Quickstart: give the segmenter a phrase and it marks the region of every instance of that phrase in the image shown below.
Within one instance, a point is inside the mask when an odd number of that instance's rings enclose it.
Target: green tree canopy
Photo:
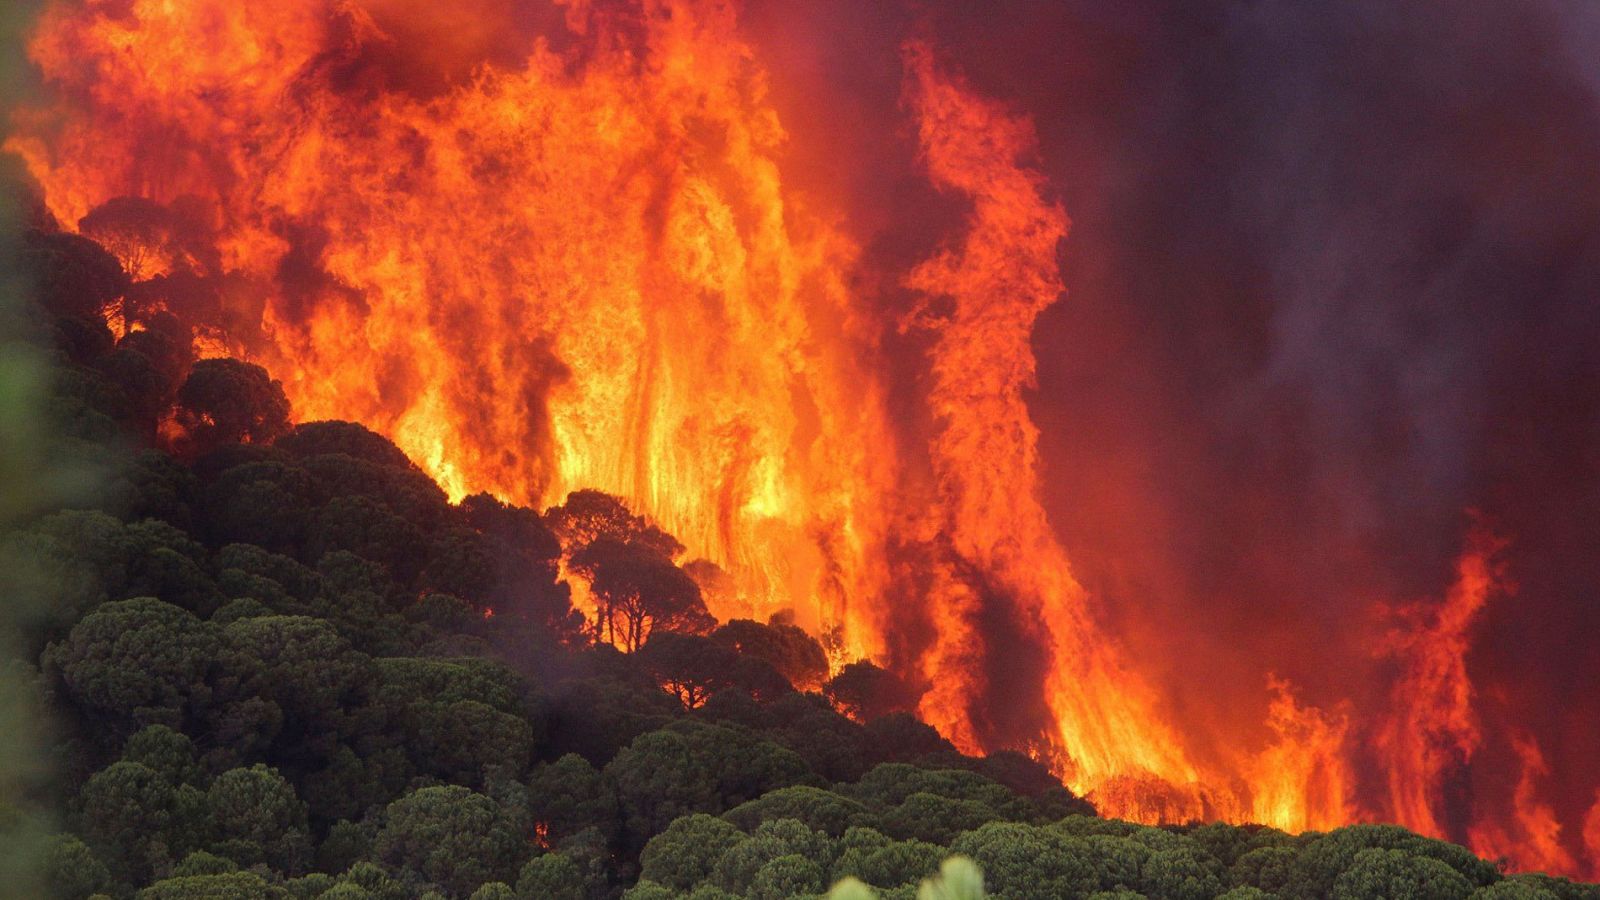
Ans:
[[[388,805],[373,848],[378,860],[439,885],[458,896],[468,895],[484,882],[513,880],[527,852],[526,836],[518,833],[514,823],[494,801],[467,788],[453,785],[421,788]]]
[[[627,829],[640,841],[660,831],[679,816],[697,812],[717,814],[779,787],[805,782],[813,777],[799,756],[772,743],[732,729],[686,721],[640,736],[605,767],[604,775],[617,791]]]

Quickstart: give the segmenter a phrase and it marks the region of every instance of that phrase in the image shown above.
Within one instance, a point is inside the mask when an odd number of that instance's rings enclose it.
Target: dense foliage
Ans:
[[[994,897],[1600,897],[1594,888],[1536,876],[1509,877],[1461,848],[1382,825],[1303,835],[1228,825],[1153,828],[1100,819],[1037,764],[1016,754],[968,758],[908,714],[916,695],[890,673],[861,662],[832,676],[824,647],[787,621],[714,623],[699,594],[714,566],[682,560],[683,545],[612,497],[584,490],[545,514],[476,495],[456,503],[389,441],[351,422],[292,423],[282,390],[260,367],[230,359],[197,359],[188,329],[170,316],[148,310],[117,338],[104,313],[143,295],[100,246],[69,234],[34,231],[27,260],[42,287],[35,325],[55,354],[52,404],[59,461],[96,465],[105,477],[92,499],[35,519],[5,537],[7,559],[23,559],[54,601],[26,622],[22,639],[28,678],[58,719],[56,774],[61,829],[48,854],[53,896],[140,898],[694,898],[819,896],[844,879],[837,896],[908,897],[954,853],[973,860]],[[598,621],[576,614],[558,562],[592,582]],[[948,870],[944,896],[967,896],[968,869]]]

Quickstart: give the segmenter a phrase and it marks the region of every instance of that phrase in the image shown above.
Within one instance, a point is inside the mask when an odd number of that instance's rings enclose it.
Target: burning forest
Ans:
[[[590,897],[671,880],[660,866],[673,843],[776,840],[750,804],[835,783],[851,805],[894,794],[880,831],[975,858],[999,896],[1075,895],[1066,882],[1029,894],[985,852],[987,818],[1034,823],[1084,811],[1183,834],[1362,833],[1346,826],[1402,825],[1367,850],[1462,845],[1501,868],[1439,852],[1428,863],[1482,892],[1506,871],[1600,880],[1600,174],[1600,16],[1581,2],[1468,0],[1447,18],[1426,2],[866,4],[756,0],[291,0],[48,0],[27,11],[24,89],[12,93],[3,147],[25,224],[19,256],[38,289],[30,329],[54,346],[57,430],[106,445],[101,495],[22,529],[25,551],[78,571],[90,539],[167,549],[22,639],[54,692],[74,703],[80,775],[155,764],[153,727],[194,736],[194,770],[171,783],[224,804],[262,769],[307,803],[247,854],[221,812],[208,839],[167,837],[159,850],[85,833],[76,847],[130,873],[111,892],[182,877],[389,877],[454,896],[553,896],[581,875]],[[702,799],[630,804],[627,766],[668,733],[695,759],[763,733],[756,710],[790,695],[878,742],[909,744],[1033,803],[949,830],[890,825],[919,794],[807,756],[800,774]],[[406,868],[429,783],[502,804],[512,783],[527,815],[502,855],[535,852],[522,871]],[[1105,875],[1094,889],[1177,895],[1396,896],[1338,869],[1268,877],[1254,836],[1215,858],[1231,875],[1192,895]],[[261,667],[322,666],[343,693],[329,701],[197,664],[203,626],[216,646],[278,645]],[[102,639],[152,615],[172,647],[141,680],[87,672]],[[540,686],[529,701],[487,671],[401,671],[407,658],[490,655]],[[382,729],[349,710],[392,703],[403,685],[435,697],[383,713],[407,737],[374,764]],[[739,881],[734,849],[701,876],[786,897],[764,857]],[[538,790],[592,783],[613,817],[546,803]],[[510,756],[481,764],[429,730],[443,723]],[[718,815],[755,836],[691,835],[691,812]],[[191,568],[206,574],[190,605],[156,590]],[[842,844],[802,895],[851,874]],[[178,668],[209,685],[203,693],[145,684]],[[1589,896],[1549,878],[1528,895]],[[872,750],[861,758],[904,766],[915,753]],[[116,803],[85,793],[71,815]]]

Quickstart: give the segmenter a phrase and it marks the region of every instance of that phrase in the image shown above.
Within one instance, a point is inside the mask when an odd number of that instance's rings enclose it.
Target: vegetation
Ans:
[[[456,503],[388,441],[352,422],[292,422],[281,388],[259,367],[232,359],[197,360],[183,324],[157,313],[116,337],[102,309],[135,289],[116,257],[89,240],[37,229],[25,241],[26,260],[40,288],[32,322],[50,366],[51,460],[106,473],[100,490],[15,526],[3,539],[7,558],[28,560],[50,602],[20,610],[9,671],[57,721],[54,785],[33,794],[62,798],[37,810],[8,799],[5,815],[55,830],[41,854],[50,898],[344,898],[863,898],[1230,897],[1600,897],[1595,888],[1540,876],[1509,876],[1459,847],[1383,825],[1293,836],[1261,827],[1214,825],[1153,828],[1100,819],[1037,764],[1015,754],[968,758],[908,714],[916,696],[888,671],[856,662],[831,677],[823,647],[787,620],[712,622],[680,543],[612,497],[585,490],[544,514],[479,495]],[[562,558],[594,584],[596,622],[577,615],[558,572]]]

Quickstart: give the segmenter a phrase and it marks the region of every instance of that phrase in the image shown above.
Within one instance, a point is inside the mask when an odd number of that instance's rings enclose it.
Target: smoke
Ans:
[[[54,735],[43,705],[38,671],[26,657],[23,634],[47,605],[55,586],[0,540],[0,586],[8,600],[0,606],[0,883],[23,895],[42,895],[53,826],[52,797],[54,770],[50,749]],[[53,450],[44,407],[49,364],[30,339],[38,322],[26,309],[26,297],[31,288],[20,275],[18,235],[30,212],[21,202],[13,185],[16,174],[7,166],[0,183],[0,539],[12,528],[55,503],[88,491],[94,479],[82,466],[65,464]],[[16,102],[27,91],[17,52],[32,4],[20,3],[0,11],[0,107]]]
[[[1436,4],[1382,2],[1164,5],[1068,3],[937,14],[941,42],[981,88],[1030,112],[1041,129],[1043,163],[1075,223],[1066,251],[1067,292],[1034,332],[1040,384],[1031,404],[1040,427],[1047,506],[1078,572],[1138,659],[1153,662],[1178,717],[1234,741],[1264,719],[1263,668],[1288,677],[1324,708],[1347,696],[1373,715],[1394,672],[1370,651],[1385,620],[1374,608],[1444,596],[1474,508],[1512,541],[1504,556],[1519,592],[1488,604],[1467,659],[1491,739],[1473,770],[1473,791],[1495,803],[1511,791],[1519,766],[1507,734],[1513,720],[1532,730],[1550,766],[1545,789],[1566,823],[1577,823],[1594,794],[1596,737],[1576,723],[1594,720],[1596,647],[1584,637],[1600,573],[1593,535],[1600,520],[1600,259],[1600,126],[1594,101],[1597,16],[1591,4],[1467,2],[1442,17]]]
[[[1600,114],[1600,18],[1584,0],[1464,0],[1448,13],[1423,0],[985,3],[746,0],[735,29],[725,4],[546,3],[475,0],[442,27],[413,0],[293,8],[260,30],[282,36],[270,79],[242,78],[233,53],[181,55],[146,89],[185,130],[161,148],[155,117],[132,139],[73,145],[37,122],[19,152],[49,170],[48,144],[79,167],[50,200],[80,216],[97,196],[215,190],[234,252],[260,271],[222,287],[240,297],[272,289],[287,382],[325,414],[364,419],[398,439],[454,491],[487,487],[531,501],[552,486],[616,489],[723,562],[807,595],[826,572],[831,614],[878,633],[865,649],[946,694],[963,737],[984,745],[1052,745],[1051,717],[1115,718],[1073,691],[1141,676],[1159,709],[1121,708],[1149,748],[1155,712],[1185,738],[1161,765],[1237,772],[1264,746],[1288,763],[1300,734],[1327,760],[1381,728],[1407,663],[1383,652],[1397,606],[1445,603],[1474,515],[1509,542],[1498,558],[1518,590],[1488,597],[1459,635],[1485,740],[1451,784],[1440,830],[1465,840],[1469,808],[1508,808],[1542,792],[1572,834],[1595,794],[1600,651],[1591,634],[1600,568]],[[970,184],[933,177],[902,50],[910,38],[966,81],[967,109],[1036,129]],[[960,252],[997,185],[1027,199],[1026,249],[1012,266],[911,279],[922,264]],[[327,382],[328,360],[363,357],[373,339],[382,345],[342,388]],[[1354,809],[1383,814],[1382,776],[1364,771]],[[706,73],[660,65],[674,42],[700,50]],[[952,428],[950,410],[976,400],[1004,413]],[[64,92],[81,103],[101,88],[72,63]],[[993,539],[1053,531],[1065,553]],[[1006,450],[985,426],[1027,411]],[[223,16],[205,27],[253,34],[258,22]],[[969,670],[960,681],[926,669],[931,659]],[[1330,809],[1346,782],[1324,771]],[[253,352],[262,335],[223,329]],[[980,473],[960,453],[982,447]]]
[[[1511,542],[1502,555],[1517,593],[1492,599],[1471,627],[1466,665],[1488,736],[1460,792],[1486,806],[1513,804],[1523,766],[1512,732],[1529,728],[1549,765],[1538,787],[1555,805],[1570,845],[1596,790],[1597,654],[1588,634],[1600,578],[1600,243],[1600,13],[1582,0],[1507,3],[1473,0],[1449,10],[1424,2],[1013,3],[919,5],[920,20],[979,90],[1031,115],[1041,135],[1041,166],[1074,222],[1063,252],[1066,295],[1040,317],[1033,342],[1040,378],[1029,402],[1040,432],[1042,484],[1051,521],[1099,609],[1191,735],[1212,735],[1216,759],[1266,739],[1267,671],[1286,677],[1323,710],[1351,700],[1361,723],[1386,715],[1397,664],[1375,651],[1397,605],[1443,601],[1471,526],[1470,509]],[[825,2],[800,24],[755,5],[753,18],[764,49],[808,74],[794,112],[826,107],[833,166],[894,173],[901,133],[852,123],[893,120],[895,75],[880,65],[904,18]],[[909,193],[895,175],[855,188],[862,208],[891,211]],[[934,242],[953,217],[918,216]],[[1466,840],[1464,812],[1444,830]]]

